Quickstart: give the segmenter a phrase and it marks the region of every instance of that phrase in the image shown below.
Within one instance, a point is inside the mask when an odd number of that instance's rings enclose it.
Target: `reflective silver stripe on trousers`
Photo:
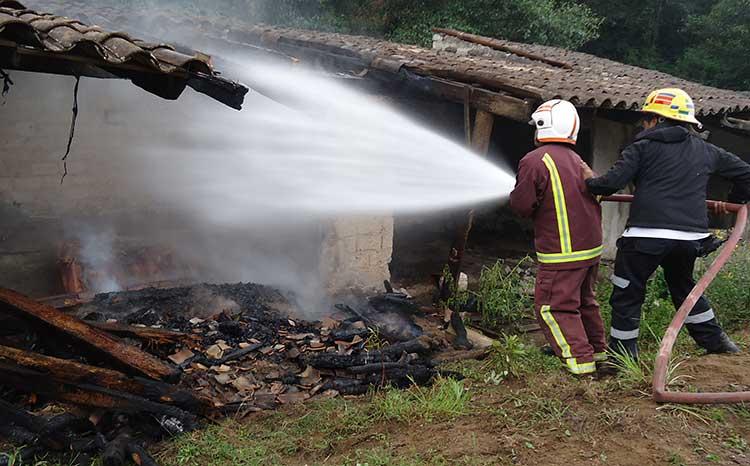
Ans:
[[[610,278],[613,284],[619,288],[624,289],[628,288],[629,284],[630,286],[630,281],[616,275],[612,275]]]
[[[695,315],[688,316],[686,320],[686,324],[701,324],[709,321],[715,318],[715,314],[713,309],[709,309],[708,311]]]
[[[611,328],[611,337],[620,340],[630,340],[638,338],[640,333],[639,329],[634,330],[630,331],[624,331],[613,328]]]

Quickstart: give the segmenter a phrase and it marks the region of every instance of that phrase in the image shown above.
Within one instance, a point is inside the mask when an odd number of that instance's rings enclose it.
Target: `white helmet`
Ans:
[[[542,104],[532,115],[532,119],[529,124],[536,128],[536,140],[540,143],[563,143],[576,144],[580,127],[580,118],[574,105],[565,100],[555,99]]]

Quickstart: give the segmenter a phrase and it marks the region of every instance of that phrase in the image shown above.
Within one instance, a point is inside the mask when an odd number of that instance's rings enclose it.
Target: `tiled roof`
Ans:
[[[233,107],[240,108],[248,88],[222,78],[213,70],[208,56],[197,54],[189,55],[176,51],[172,46],[142,41],[122,32],[109,32],[97,26],[89,26],[78,20],[28,9],[18,1],[0,0],[0,47],[13,51],[0,53],[0,67],[7,69],[19,69],[33,71],[61,72],[64,67],[71,74],[94,76],[108,74],[130,79],[136,84],[164,98],[176,99],[188,85]]]
[[[283,50],[285,45],[359,58],[374,68],[381,67],[384,62],[390,70],[402,67],[420,75],[435,76],[503,91],[515,96],[543,100],[563,98],[582,106],[638,110],[651,90],[662,87],[681,87],[694,97],[701,116],[750,111],[750,97],[743,93],[701,85],[660,72],[623,64],[591,55],[547,46],[525,44],[497,40],[498,45],[545,59],[542,61],[467,43],[465,48],[449,45],[443,50],[429,49],[364,37],[302,30],[253,26],[234,33],[238,37],[270,47],[277,47]],[[461,41],[443,36],[439,38],[461,46]]]
[[[369,37],[246,24],[236,18],[192,17],[175,10],[137,11],[118,6],[95,6],[80,0],[30,0],[59,9],[68,9],[98,22],[131,25],[156,36],[202,31],[211,36],[262,47],[304,59],[306,54],[318,54],[326,64],[331,64],[325,57],[344,58],[337,63],[351,63],[343,71],[361,72],[362,68],[351,70],[356,64],[388,72],[406,70],[418,75],[442,78],[484,88],[533,101],[562,97],[584,107],[638,110],[652,89],[662,87],[681,87],[693,96],[702,116],[750,111],[750,95],[706,86],[656,71],[623,64],[583,53],[552,47],[485,38],[494,48],[479,46],[443,34],[436,37],[443,47],[430,49],[391,42]]]

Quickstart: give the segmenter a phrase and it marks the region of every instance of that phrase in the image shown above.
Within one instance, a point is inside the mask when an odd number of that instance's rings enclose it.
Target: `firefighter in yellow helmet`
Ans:
[[[614,274],[611,278],[614,285],[610,301],[612,308],[612,324],[609,344],[611,349],[637,357],[640,317],[648,280],[658,267],[662,267],[674,305],[678,309],[694,287],[693,271],[696,258],[704,254],[713,242],[709,234],[706,201],[707,186],[711,175],[719,175],[735,184],[729,201],[744,202],[750,199],[750,166],[736,156],[703,140],[694,128],[702,125],[696,118],[695,104],[689,95],[681,89],[667,88],[651,92],[643,107],[643,131],[636,136],[636,141],[624,150],[620,159],[604,176],[596,177],[588,166],[582,164],[582,170],[589,192],[595,195],[611,195],[633,182],[635,191],[626,230],[619,240]],[[691,337],[709,353],[732,353],[740,351],[718,324],[714,309],[705,298],[700,298],[685,323]]]

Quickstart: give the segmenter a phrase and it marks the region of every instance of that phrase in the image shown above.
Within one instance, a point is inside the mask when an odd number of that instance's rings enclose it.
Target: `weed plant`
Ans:
[[[462,310],[472,299],[476,300],[476,305],[481,317],[483,326],[494,329],[512,328],[516,326],[526,317],[530,317],[533,306],[533,282],[527,272],[533,261],[527,256],[510,269],[503,261],[498,261],[492,266],[483,268],[478,283],[476,291],[461,291],[457,290],[450,274],[446,269],[443,275],[443,279],[452,290],[452,297],[444,304],[454,310]]]

